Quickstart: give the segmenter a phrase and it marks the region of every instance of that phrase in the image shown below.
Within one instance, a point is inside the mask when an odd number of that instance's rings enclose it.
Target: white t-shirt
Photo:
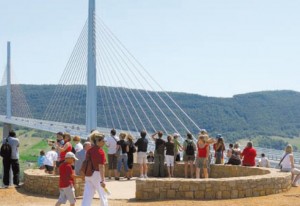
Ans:
[[[269,161],[266,157],[262,157],[259,161],[259,167],[270,167],[270,165]]]
[[[48,151],[45,156],[44,163],[44,165],[53,166],[54,166],[53,163],[55,161],[57,161],[58,155],[56,151],[50,150],[52,151]]]
[[[287,154],[281,163],[282,167],[282,168],[287,169],[291,169],[291,165],[290,156],[294,157],[293,156],[293,154]]]
[[[116,152],[117,145],[117,141],[119,141],[119,137],[115,136],[114,137],[110,136],[106,139],[106,145],[108,148],[108,154],[115,154]]]
[[[80,142],[76,144],[74,150],[75,148],[76,153],[82,150],[83,148],[83,146]]]

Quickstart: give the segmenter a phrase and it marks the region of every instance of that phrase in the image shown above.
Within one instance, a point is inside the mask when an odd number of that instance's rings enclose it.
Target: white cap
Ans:
[[[176,133],[175,134],[174,132],[173,137],[180,137],[180,134]]]
[[[74,158],[72,159],[78,160],[75,155],[75,154],[71,152],[67,152],[65,158]]]

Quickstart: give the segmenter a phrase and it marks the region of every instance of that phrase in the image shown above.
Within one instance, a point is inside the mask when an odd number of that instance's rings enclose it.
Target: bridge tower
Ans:
[[[7,100],[6,111],[6,117],[7,119],[11,119],[12,112],[12,108],[11,103],[12,103],[11,98],[11,52],[10,42],[7,42],[7,64],[6,69],[7,77],[6,75],[7,80],[6,91]],[[9,132],[12,128],[12,125],[8,123],[4,123],[3,132],[3,138],[5,138],[8,136]]]
[[[95,31],[96,33],[95,22],[95,0],[89,0],[88,26],[88,52],[87,73],[87,86],[86,107],[86,132],[89,133],[92,129],[96,129],[97,125],[97,96],[96,75],[96,36]]]

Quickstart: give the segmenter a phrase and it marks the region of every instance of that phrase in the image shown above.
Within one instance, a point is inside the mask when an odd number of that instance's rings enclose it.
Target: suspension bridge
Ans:
[[[61,131],[66,132],[86,138],[92,129],[96,129],[107,134],[113,128],[131,133],[137,137],[139,131],[145,130],[149,133],[159,130],[163,130],[165,134],[194,132],[199,132],[200,128],[178,104],[169,93],[165,92],[161,86],[128,50],[109,28],[102,19],[96,16],[95,7],[95,0],[89,0],[88,17],[76,43],[57,86],[52,96],[48,101],[48,105],[44,107],[43,115],[35,116],[32,110],[42,110],[42,106],[37,104],[33,106],[28,104],[26,94],[22,90],[22,86],[13,81],[11,62],[11,43],[7,43],[7,64],[4,74],[0,91],[3,104],[0,110],[0,121],[4,123],[4,136],[6,136],[13,125],[17,125],[40,130],[54,132]]]
[[[7,43],[7,63],[0,89],[0,97],[2,104],[0,108],[0,121],[4,123],[3,136],[7,136],[12,125],[16,125],[55,133],[59,131],[67,132],[86,138],[92,129],[96,129],[106,134],[113,128],[131,133],[135,137],[139,137],[139,131],[146,130],[148,134],[161,129],[166,134],[171,134],[175,132],[181,134],[181,139],[188,132],[195,134],[199,132],[200,128],[180,106],[169,93],[165,91],[161,86],[113,33],[100,17],[95,14],[95,0],[89,0],[88,16],[61,77],[52,94],[47,100],[48,106],[38,104],[28,105],[26,93],[22,91],[23,86],[14,81],[11,63],[11,43]],[[274,160],[278,161],[281,151],[277,151]],[[39,115],[34,115],[33,110],[39,110]],[[275,151],[266,154],[270,157]],[[260,151],[269,151],[262,148]]]

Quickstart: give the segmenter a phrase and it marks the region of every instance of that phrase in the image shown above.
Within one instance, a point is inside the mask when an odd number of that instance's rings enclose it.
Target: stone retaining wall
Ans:
[[[24,171],[24,186],[25,190],[34,193],[45,195],[58,196],[59,194],[59,177],[58,175],[54,175],[46,174],[43,170],[35,169],[29,169]],[[74,184],[75,190],[75,195],[78,196],[82,196],[84,189],[84,180],[80,179],[81,178],[76,178],[75,185]]]
[[[252,167],[233,166],[221,165],[211,165],[211,178],[207,179],[193,179],[171,178],[166,178],[156,179],[152,178],[146,179],[138,179],[136,182],[136,199],[140,200],[159,199],[227,199],[260,196],[278,193],[286,191],[291,187],[291,173],[282,173],[275,169],[271,169]]]

